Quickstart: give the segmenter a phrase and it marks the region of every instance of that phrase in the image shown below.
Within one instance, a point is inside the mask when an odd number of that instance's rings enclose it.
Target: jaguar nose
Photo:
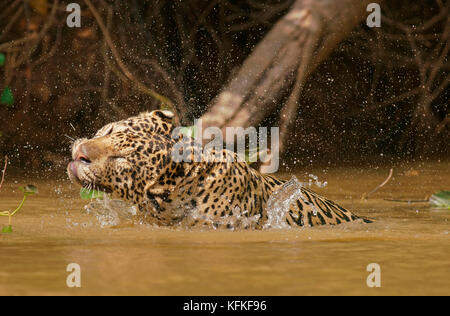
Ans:
[[[75,155],[75,161],[78,161],[87,164],[91,163],[91,161],[87,155],[86,155],[84,150],[83,152],[83,145],[81,145],[78,149]]]

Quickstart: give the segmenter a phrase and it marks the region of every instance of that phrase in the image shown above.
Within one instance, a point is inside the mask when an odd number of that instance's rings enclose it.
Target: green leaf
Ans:
[[[96,199],[98,198],[102,199],[104,195],[104,192],[99,191],[95,190],[89,190],[85,188],[81,188],[80,191],[80,195],[81,199],[86,200]]]
[[[196,126],[190,126],[188,127],[184,127],[180,129],[180,133],[188,137],[194,138],[196,137],[198,133],[197,128]]]
[[[12,92],[10,88],[8,87],[6,87],[3,91],[0,97],[0,103],[6,105],[13,105],[14,101],[14,97]]]
[[[450,209],[450,191],[439,191],[431,196],[429,200],[431,205],[435,207],[444,208]]]
[[[12,225],[7,225],[9,226],[3,226],[2,231],[2,233],[11,233],[13,232],[12,227]]]
[[[35,194],[39,193],[38,192],[38,190],[36,186],[32,185],[26,185],[28,186],[18,188],[22,191],[23,191],[24,195],[27,196]]]
[[[0,53],[0,66],[3,66],[5,62],[6,57],[5,56],[3,53]]]
[[[245,152],[245,159],[246,163],[250,165],[256,162],[257,160],[258,154],[260,150],[258,146],[257,148],[252,150],[246,149]]]
[[[162,103],[160,107],[161,112],[162,111],[166,111],[167,110],[172,111],[173,109],[169,106],[170,105],[166,103]]]

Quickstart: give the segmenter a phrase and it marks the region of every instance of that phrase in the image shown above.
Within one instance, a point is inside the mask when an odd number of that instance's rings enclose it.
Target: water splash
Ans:
[[[306,200],[301,190],[302,185],[294,175],[290,180],[282,185],[282,187],[272,193],[267,203],[267,212],[268,218],[267,222],[264,226],[264,229],[273,228],[281,229],[282,228],[288,228],[292,227],[286,222],[286,216],[289,211],[290,205],[299,199]]]
[[[309,174],[309,182],[301,182],[294,176],[280,188],[272,193],[267,203],[267,210],[268,220],[263,229],[274,228],[278,229],[283,228],[292,228],[286,221],[286,215],[288,214],[291,204],[300,199],[311,208],[312,216],[318,216],[318,210],[315,205],[310,202],[302,193],[302,187],[310,187],[314,185],[320,188],[323,188],[329,184],[325,181],[319,181],[318,177],[312,174]]]
[[[260,216],[259,214],[252,216],[248,216],[247,218],[248,211],[244,209],[243,213],[238,206],[236,206],[233,210],[233,215],[231,216],[226,217],[225,220],[229,220],[232,225],[233,225],[234,229],[242,229],[251,227],[255,227],[258,223]]]
[[[309,178],[308,182],[301,183],[302,186],[312,187],[314,185],[320,188],[323,188],[327,186],[329,182],[325,181],[319,181],[319,177],[313,174],[309,174],[308,176]]]
[[[255,228],[258,224],[260,218],[259,214],[252,216],[247,216],[248,212],[247,210],[241,211],[240,207],[236,206],[232,211],[232,214],[228,215],[218,218],[214,216],[208,214],[204,214],[197,208],[191,209],[183,224],[188,225],[197,220],[202,221],[209,223],[211,228],[212,226],[214,229],[221,228],[226,228],[231,227],[232,230],[236,230],[250,228]]]
[[[136,218],[137,210],[136,206],[131,205],[126,202],[121,200],[111,199],[106,195],[101,199],[96,199],[92,200],[89,204],[85,206],[85,210],[87,214],[93,214],[96,218],[98,222],[101,227],[110,226],[115,226],[129,222],[133,222],[135,216]]]
[[[319,187],[323,187],[327,185],[327,181],[321,182],[316,175],[309,174],[309,182],[301,182],[294,176],[280,188],[272,193],[267,203],[267,210],[268,220],[263,227],[264,229],[273,228],[291,228],[286,221],[286,216],[292,203],[300,199],[312,208],[312,215],[316,216],[318,212],[316,208],[306,199],[301,190],[302,187],[310,187],[314,185]],[[248,211],[242,210],[237,206],[233,209],[231,214],[218,218],[214,216],[202,213],[198,207],[186,206],[180,202],[179,206],[174,208],[170,215],[176,218],[184,218],[180,223],[181,227],[189,227],[194,221],[204,221],[210,224],[209,226],[214,228],[231,226],[235,230],[247,228],[254,228],[259,225],[260,215],[251,216],[247,216]],[[116,226],[126,223],[135,222],[137,217],[137,207],[132,205],[125,201],[112,199],[105,195],[103,199],[93,199],[85,208],[87,214],[93,214],[101,227]],[[141,219],[140,224],[147,223]]]

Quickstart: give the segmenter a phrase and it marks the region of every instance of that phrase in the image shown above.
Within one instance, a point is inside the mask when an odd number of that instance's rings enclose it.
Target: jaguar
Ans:
[[[173,112],[157,110],[108,124],[102,128],[90,139],[84,138],[76,140],[72,146],[72,160],[68,165],[67,171],[70,179],[85,187],[92,188],[109,193],[114,197],[128,201],[137,206],[140,214],[147,222],[161,226],[178,226],[235,229],[260,229],[267,227],[270,214],[269,204],[275,195],[287,186],[289,182],[255,170],[244,161],[235,160],[210,160],[202,156],[200,160],[182,161],[173,158],[173,151],[182,134],[174,133]],[[371,221],[358,216],[334,202],[318,194],[303,185],[297,189],[298,196],[286,208],[282,220],[285,225],[292,226],[308,227],[320,225],[333,225],[360,220],[367,223]],[[224,148],[221,154],[225,157],[233,157],[237,154]],[[195,141],[187,139],[190,145],[195,146]]]

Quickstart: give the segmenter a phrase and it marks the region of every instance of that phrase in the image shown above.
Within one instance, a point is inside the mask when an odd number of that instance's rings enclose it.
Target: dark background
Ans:
[[[403,29],[383,21],[381,29],[370,29],[363,22],[350,35],[310,77],[298,101],[306,106],[295,119],[296,127],[285,156],[286,165],[308,165],[316,163],[339,164],[378,161],[390,162],[408,159],[449,158],[450,111],[449,102],[449,70],[448,51],[450,27],[447,0],[387,1],[382,4],[383,15],[411,30],[415,46],[411,42]],[[69,28],[66,24],[66,2],[7,0],[0,3],[0,52],[6,56],[5,64],[0,69],[0,91],[9,86],[14,96],[14,104],[0,104],[0,155],[7,155],[14,171],[44,173],[63,170],[70,157],[70,147],[73,138],[88,136],[106,123],[145,111],[160,108],[161,101],[141,91],[131,82],[124,79],[103,39],[102,33],[90,10],[83,1],[79,2],[82,9],[82,28]],[[136,1],[92,1],[108,28],[116,48],[124,62],[139,81],[187,110],[186,117],[190,121],[206,112],[209,104],[280,17],[288,11],[293,1],[246,0],[200,1]],[[421,71],[437,73],[430,92],[421,90]],[[413,117],[421,100],[428,97],[432,98],[426,114],[419,121]],[[277,126],[277,111],[266,116],[263,126]]]

